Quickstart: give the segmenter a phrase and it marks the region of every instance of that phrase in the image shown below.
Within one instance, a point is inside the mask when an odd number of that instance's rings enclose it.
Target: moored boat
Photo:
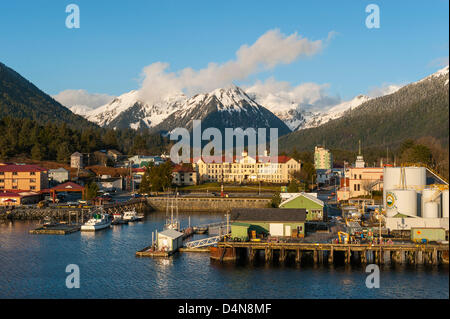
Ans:
[[[92,218],[87,221],[86,223],[81,226],[81,231],[95,231],[107,228],[111,226],[112,220],[108,214],[94,214]]]

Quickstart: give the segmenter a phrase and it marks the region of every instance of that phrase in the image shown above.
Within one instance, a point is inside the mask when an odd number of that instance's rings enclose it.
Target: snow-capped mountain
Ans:
[[[169,131],[176,127],[190,127],[193,119],[208,120],[213,127],[255,127],[268,127],[269,123],[284,132],[316,127],[343,116],[347,112],[374,98],[364,95],[359,95],[351,100],[342,102],[322,111],[312,111],[309,105],[300,104],[281,94],[271,94],[263,97],[253,92],[246,92],[233,84],[225,88],[220,88],[208,93],[198,94],[190,98],[180,93],[168,97],[157,103],[147,103],[140,98],[139,91],[133,91],[124,94],[114,99],[109,103],[93,110],[81,105],[76,105],[70,108],[74,112],[101,126],[121,128],[151,128]],[[446,75],[447,79],[444,85],[448,85],[448,76],[449,68],[448,66],[414,83],[418,83]],[[401,87],[397,85],[395,90],[387,90],[383,94],[392,94]]]
[[[353,109],[357,107],[363,103],[371,99],[371,98],[365,95],[359,95],[349,101],[346,101],[334,106],[328,110],[323,112],[310,113],[305,116],[305,121],[301,128],[302,129],[310,128],[312,127],[316,127],[325,123],[331,120],[336,119],[342,116],[345,112]]]
[[[186,100],[186,96],[182,94],[178,94],[167,98],[155,104],[150,104],[146,103],[140,99],[138,91],[133,90],[118,97],[109,103],[98,108],[86,114],[85,117],[89,120],[96,123],[100,126],[118,128],[131,128],[136,129],[153,127],[157,125],[175,111],[179,109],[180,105]]]
[[[72,106],[68,106],[69,109],[74,113],[81,116],[86,117],[88,113],[92,112],[94,110],[90,107],[85,105],[74,105]]]
[[[187,100],[182,104],[179,110],[174,112],[158,125],[155,128],[156,130],[169,131],[177,127],[183,127],[191,129],[193,120],[198,119],[202,120],[202,128],[214,127],[220,130],[227,128],[235,128],[239,127],[244,128],[278,128],[278,133],[280,136],[288,133],[291,131],[284,122],[267,109],[257,103],[252,99],[240,88],[234,85],[230,85],[229,87],[217,89],[209,93],[203,94],[198,94]]]

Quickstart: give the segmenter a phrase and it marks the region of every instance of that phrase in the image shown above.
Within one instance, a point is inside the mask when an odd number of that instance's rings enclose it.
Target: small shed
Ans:
[[[158,250],[163,251],[172,252],[178,250],[178,248],[182,247],[183,235],[183,233],[170,229],[168,229],[158,233],[157,242]]]

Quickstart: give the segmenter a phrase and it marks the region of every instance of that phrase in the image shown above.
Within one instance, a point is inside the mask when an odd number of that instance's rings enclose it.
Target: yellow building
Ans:
[[[203,159],[199,159],[193,163],[195,169],[198,173],[200,182],[218,182],[233,183],[250,182],[287,183],[292,179],[291,174],[301,169],[301,163],[287,156],[261,156],[253,157],[249,156],[247,152],[243,152],[240,158],[235,157],[232,162],[226,162],[224,157],[220,158],[216,161],[208,161],[208,163]]]
[[[44,189],[48,188],[48,170],[44,168],[40,167],[36,165],[27,165],[5,164],[0,163],[0,190],[5,191],[9,190],[16,191],[33,191],[38,192]]]

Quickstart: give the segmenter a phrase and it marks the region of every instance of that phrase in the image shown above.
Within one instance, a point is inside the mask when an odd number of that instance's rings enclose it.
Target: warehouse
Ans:
[[[245,209],[239,208],[231,210],[231,237],[245,241],[252,237],[252,233],[258,238],[264,238],[268,236],[289,237],[305,237],[305,231],[306,209],[285,209],[273,208]]]

